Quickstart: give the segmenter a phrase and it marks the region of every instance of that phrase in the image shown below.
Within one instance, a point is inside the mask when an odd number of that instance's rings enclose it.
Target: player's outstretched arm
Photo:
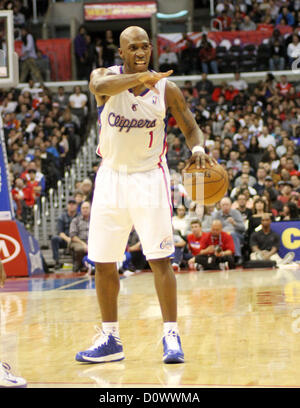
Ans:
[[[192,113],[188,107],[184,97],[181,91],[175,83],[168,81],[166,87],[166,99],[167,105],[185,137],[187,145],[193,153],[188,163],[187,167],[194,163],[199,167],[205,167],[205,162],[208,161],[212,165],[216,164],[216,161],[211,157],[205,154],[204,147],[204,136],[193,116]]]
[[[96,96],[113,96],[126,90],[132,88],[140,86],[144,84],[148,88],[155,92],[159,92],[155,87],[155,85],[159,80],[168,76],[172,74],[173,70],[163,73],[150,72],[148,71],[139,73],[127,74],[115,74],[109,70],[105,68],[99,68],[92,71],[90,78],[89,88],[92,93]]]

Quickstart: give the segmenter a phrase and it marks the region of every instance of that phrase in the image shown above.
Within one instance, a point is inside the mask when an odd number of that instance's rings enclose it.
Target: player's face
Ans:
[[[152,48],[147,36],[142,33],[134,36],[129,36],[124,40],[120,49],[119,48],[120,55],[124,63],[125,73],[134,73],[147,71],[151,55]]]

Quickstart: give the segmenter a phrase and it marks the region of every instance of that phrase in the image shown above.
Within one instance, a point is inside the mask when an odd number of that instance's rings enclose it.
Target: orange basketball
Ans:
[[[195,201],[205,205],[211,205],[220,201],[226,193],[229,185],[228,175],[224,167],[218,164],[212,166],[207,162],[205,168],[197,169],[194,163],[187,169],[186,169],[183,175],[183,184],[190,198]]]

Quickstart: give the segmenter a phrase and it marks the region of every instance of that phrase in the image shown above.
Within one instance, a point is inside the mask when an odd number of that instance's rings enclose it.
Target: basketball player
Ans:
[[[9,371],[10,371],[10,366],[6,363],[2,363],[0,360],[0,388],[26,388],[27,384],[26,380],[20,377],[13,376]],[[6,278],[6,276],[3,264],[2,263],[0,259],[0,288],[3,288]]]
[[[192,151],[190,162],[204,167],[207,161],[213,165],[215,161],[205,154],[203,135],[187,106],[180,90],[175,84],[167,80],[172,71],[164,73],[149,71],[148,67],[151,54],[151,47],[147,33],[140,27],[132,26],[127,28],[121,33],[119,53],[124,65],[96,69],[91,73],[90,90],[96,98],[100,131],[98,153],[104,159],[96,177],[94,196],[91,213],[88,246],[88,256],[96,264],[95,279],[96,291],[102,317],[102,329],[94,343],[88,350],[77,353],[76,361],[98,363],[121,360],[125,357],[119,334],[117,300],[120,286],[116,262],[122,261],[129,234],[133,224],[138,234],[143,250],[153,273],[164,324],[163,347],[163,362],[168,363],[183,363],[184,359],[177,323],[177,305],[176,280],[169,258],[174,251],[172,233],[170,191],[170,180],[165,156],[166,152],[165,118],[168,107],[185,136],[188,146]]]

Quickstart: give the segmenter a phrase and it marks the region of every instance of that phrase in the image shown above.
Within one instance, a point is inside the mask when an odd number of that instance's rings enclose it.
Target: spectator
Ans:
[[[275,261],[277,265],[283,265],[288,264],[293,261],[294,257],[294,253],[292,252],[287,253],[285,257],[281,258],[278,253],[279,248],[280,244],[280,238],[278,234],[271,229],[271,216],[268,214],[263,214],[261,221],[261,230],[252,233],[250,239],[251,252],[250,257],[251,260],[271,260]]]
[[[92,200],[93,191],[92,188],[93,188],[93,184],[92,182],[89,178],[85,178],[82,182],[80,188],[83,194],[83,200],[91,202]]]
[[[216,50],[209,41],[204,46],[200,48],[199,55],[199,60],[200,58],[202,72],[206,73],[207,75],[210,71],[214,74],[218,74],[218,65],[216,55]]]
[[[234,176],[239,172],[242,170],[242,163],[238,160],[239,155],[237,151],[232,150],[230,153],[228,162],[227,163],[227,168],[229,168],[233,169]]]
[[[160,55],[158,60],[159,66],[160,71],[165,72],[169,70],[173,70],[175,75],[176,74],[178,73],[178,58],[176,53],[172,51],[171,52],[171,48],[168,44],[164,49],[164,50]]]
[[[106,30],[105,33],[105,38],[103,41],[102,47],[103,47],[102,53],[103,65],[105,67],[113,66],[115,63],[115,58],[118,51],[118,48],[115,42],[112,31],[110,30]]]
[[[250,165],[249,161],[245,161],[245,159],[242,163],[242,167],[241,172],[238,172],[234,181],[234,186],[237,187],[241,185],[243,181],[242,180],[241,176],[246,173],[247,174],[249,175],[249,179],[248,180],[249,186],[253,187],[256,182],[256,178],[253,175],[254,173],[250,166]]]
[[[168,151],[167,156],[168,166],[169,164],[170,169],[176,169],[179,162],[183,160],[185,161],[188,157],[189,157],[190,153],[186,145],[181,142],[179,137],[176,137],[173,142]]]
[[[214,87],[212,82],[211,81],[207,79],[207,73],[203,72],[201,76],[201,80],[196,83],[195,87],[197,90],[200,98],[202,97],[210,99],[212,95]]]
[[[24,181],[21,177],[17,177],[15,181],[14,186],[12,190],[12,197],[16,205],[16,216],[18,220],[22,222],[26,225],[31,224],[33,220],[33,214],[32,210],[35,203],[35,198],[34,194],[33,189],[30,185],[25,185]]]
[[[280,201],[284,204],[286,204],[291,198],[292,197],[293,185],[290,181],[284,181],[283,183],[283,187],[281,191],[281,194],[279,194],[278,199]]]
[[[38,83],[43,84],[43,79],[39,68],[36,62],[37,58],[35,43],[34,39],[32,35],[25,26],[21,30],[22,38],[21,36],[22,46],[20,59],[21,63],[20,83],[26,82],[28,74],[30,74],[34,80],[40,82]]]
[[[86,117],[87,113],[87,105],[88,99],[86,94],[82,92],[82,91],[81,87],[77,85],[77,86],[74,87],[74,91],[69,97],[69,103],[72,110],[72,111],[75,115],[82,116],[82,112]]]
[[[50,76],[51,72],[50,71],[51,67],[50,64],[50,60],[48,56],[41,51],[42,50],[37,49],[36,53],[37,55],[36,63],[39,70],[44,81],[49,81],[51,80]]]
[[[233,200],[235,200],[240,192],[246,189],[248,190],[250,195],[253,196],[257,194],[257,192],[255,188],[250,186],[249,174],[245,173],[242,173],[241,176],[241,184],[238,186],[233,188],[231,192],[230,193],[230,198]]]
[[[85,35],[86,45],[86,52],[85,56],[86,64],[86,71],[88,75],[95,67],[96,52],[95,49],[94,44],[93,44],[91,35],[87,34]]]
[[[258,195],[262,195],[265,189],[265,180],[267,175],[266,171],[263,167],[259,167],[257,170],[256,174],[257,180],[253,187],[257,192]]]
[[[71,197],[68,201],[66,210],[58,217],[57,222],[57,226],[56,233],[58,234],[51,237],[52,256],[55,263],[54,268],[59,269],[63,266],[59,261],[59,248],[67,248],[71,245],[70,229],[70,225],[72,220],[77,214],[77,209],[76,200]]]
[[[223,10],[220,15],[217,16],[213,24],[213,26],[216,30],[221,31],[225,31],[230,28],[232,22],[232,18],[228,15],[227,16],[226,10]]]
[[[35,202],[36,203],[40,203],[40,198],[43,192],[41,183],[38,180],[36,176],[37,171],[33,168],[29,168],[28,171],[28,178],[26,184],[26,186],[32,189]]]
[[[296,168],[295,163],[293,157],[286,157],[286,164],[285,169],[288,171],[289,175],[289,176],[296,175],[300,175],[300,173]]]
[[[173,226],[175,230],[179,231],[180,233],[183,237],[187,236],[190,227],[189,218],[186,213],[186,209],[184,205],[179,205],[176,210],[177,214],[173,216],[172,221]]]
[[[278,70],[284,70],[285,64],[285,52],[283,44],[278,40],[275,40],[270,49],[271,55],[270,59],[269,60],[269,68],[271,71]]]
[[[57,93],[58,94],[54,95],[53,100],[54,103],[58,103],[60,108],[64,110],[65,109],[68,107],[69,103],[69,96],[65,93],[65,89],[63,86],[59,86],[58,89]]]
[[[131,232],[129,236],[126,251],[126,256],[127,262],[130,264],[129,268],[130,272],[139,271],[146,268],[148,264],[142,250],[142,248],[139,237],[136,231],[133,227]]]
[[[280,81],[278,82],[277,87],[278,88],[280,93],[282,96],[286,96],[288,93],[292,85],[288,82],[287,77],[286,75],[281,75],[280,77]]]
[[[294,203],[290,201],[284,204],[282,213],[281,220],[284,221],[288,220],[289,221],[294,220],[299,220],[299,212],[297,204]]]
[[[186,246],[186,242],[182,237],[180,232],[176,230],[173,230],[173,238],[175,250],[172,259],[172,267],[175,272],[179,272],[180,271],[180,267],[183,257],[184,250]]]
[[[292,174],[290,178],[290,180],[293,185],[293,191],[297,191],[295,192],[300,193],[300,176],[297,174]]]
[[[215,206],[214,205],[210,205],[208,206],[204,206],[204,209],[202,219],[201,218],[202,230],[204,232],[208,232],[210,231],[213,218],[213,215],[212,215],[215,208]]]
[[[281,11],[279,15],[277,16],[275,24],[278,25],[286,25],[293,26],[294,24],[294,17],[292,13],[290,12],[289,12],[288,8],[284,6]]]
[[[241,265],[243,261],[242,257],[241,248],[243,244],[243,237],[245,230],[244,222],[240,212],[237,210],[231,208],[232,204],[230,198],[224,197],[220,203],[220,210],[218,210],[213,214],[213,218],[221,221],[223,226],[223,230],[231,235],[233,239],[234,243],[235,251],[235,255],[237,259],[237,265]]]
[[[195,261],[197,265],[201,265],[205,270],[226,269],[234,269],[235,265],[234,260],[235,248],[233,240],[231,235],[222,230],[222,222],[219,220],[214,220],[211,227],[211,231],[203,235],[203,236],[200,242],[201,249],[199,255],[195,256]]]
[[[81,206],[81,211],[79,215],[72,219],[70,226],[70,236],[71,240],[70,249],[73,254],[73,272],[79,272],[80,270],[84,270],[82,263],[83,258],[87,253],[87,245],[89,225],[90,215],[90,204],[88,201],[84,201]]]
[[[187,237],[188,247],[189,251],[193,257],[194,257],[199,254],[201,248],[200,244],[201,238],[203,235],[201,221],[196,219],[192,221],[191,222],[191,232]]]
[[[253,204],[253,213],[249,220],[248,233],[250,237],[252,233],[261,223],[261,221],[263,214],[268,213],[269,208],[268,210],[267,204],[263,199],[262,197],[258,197],[260,198],[256,198]]]
[[[246,31],[255,31],[256,29],[256,24],[252,21],[248,15],[245,15],[243,21],[239,26],[239,30]]]
[[[244,223],[246,230],[248,227],[249,220],[252,215],[252,211],[251,209],[247,207],[247,196],[243,193],[239,193],[237,196],[237,201],[232,203],[232,208],[234,209],[236,209],[241,213]]]
[[[248,85],[246,81],[242,79],[239,72],[235,72],[234,76],[234,80],[230,81],[228,85],[231,86],[233,86],[233,88],[239,91],[243,90],[247,90],[248,89]]]
[[[80,80],[84,80],[88,78],[90,73],[91,72],[87,72],[86,58],[87,50],[86,34],[87,34],[86,28],[82,25],[78,28],[78,32],[74,40],[74,48],[76,65],[77,75],[77,79]]]
[[[180,57],[180,64],[181,70],[183,75],[189,75],[194,73],[195,69],[195,47],[193,41],[186,36],[186,34],[183,34],[183,41],[185,44],[185,46],[181,52]]]
[[[265,179],[265,187],[264,191],[267,191],[269,194],[271,202],[272,201],[276,201],[278,195],[278,191],[274,188],[274,184],[273,180],[271,176],[266,176]]]

